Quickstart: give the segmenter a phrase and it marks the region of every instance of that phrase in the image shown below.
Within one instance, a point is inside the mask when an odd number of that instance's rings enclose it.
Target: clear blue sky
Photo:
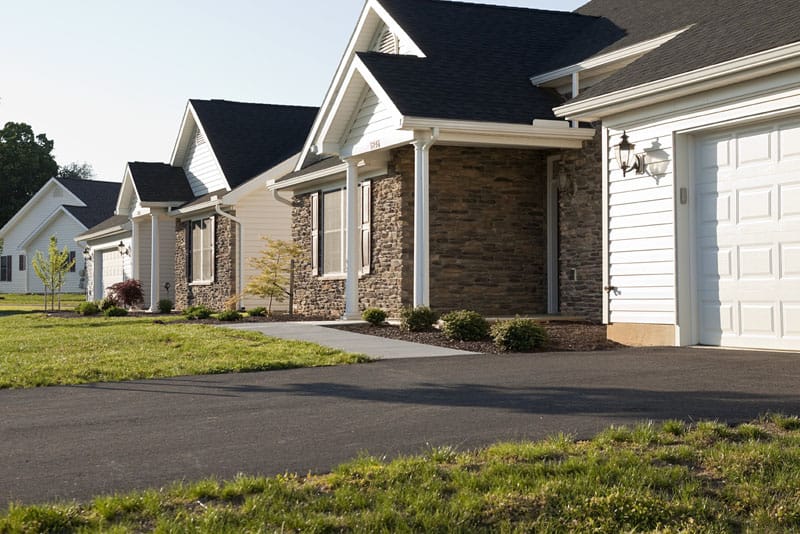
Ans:
[[[127,161],[168,161],[188,98],[219,99],[280,104],[320,105],[365,1],[359,0],[78,0],[0,0],[0,24],[4,51],[0,55],[0,126],[9,121],[26,122],[55,141],[55,155],[59,164],[88,161],[102,180],[120,181]],[[582,0],[487,0],[482,3],[571,11],[586,2]]]

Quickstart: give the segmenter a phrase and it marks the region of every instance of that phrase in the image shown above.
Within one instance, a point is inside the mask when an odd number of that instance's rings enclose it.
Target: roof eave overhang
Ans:
[[[254,192],[263,190],[269,181],[278,179],[292,172],[301,153],[297,153],[289,158],[255,177],[244,184],[223,196],[222,201],[224,205],[236,205],[241,199]]]
[[[75,242],[100,239],[117,235],[123,233],[127,233],[131,231],[130,223],[126,223],[126,224],[114,226],[90,233],[85,233],[77,235],[74,239]]]
[[[572,120],[593,121],[601,120],[605,117],[679,98],[685,96],[759,78],[792,69],[800,68],[800,41],[759,53],[717,64],[697,70],[595,97],[563,105],[553,109],[556,116]]]
[[[327,179],[341,174],[346,173],[348,164],[345,161],[340,164],[323,169],[299,175],[286,179],[275,179],[267,181],[267,189],[272,191],[279,190],[291,190],[308,183]]]
[[[169,210],[169,215],[175,216],[196,214],[196,213],[213,210],[217,205],[225,205],[220,197],[209,201],[179,208],[174,208]]]

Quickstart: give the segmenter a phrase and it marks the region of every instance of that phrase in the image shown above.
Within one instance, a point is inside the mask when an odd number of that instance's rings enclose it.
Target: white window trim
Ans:
[[[213,216],[194,218],[189,221],[188,239],[189,243],[187,250],[190,259],[188,277],[190,286],[208,286],[214,284],[216,253],[216,241],[215,236],[216,218]],[[193,227],[196,222],[200,222],[208,219],[209,223],[207,227],[211,233],[211,260],[209,278],[205,278],[198,280],[194,280],[194,268],[195,264],[194,251]],[[202,246],[200,247],[201,256],[200,260],[202,269]]]
[[[347,251],[346,190],[345,186],[325,188],[311,194],[311,261],[312,275],[325,280],[346,280]],[[343,253],[340,264],[342,271],[325,272],[324,267],[324,238],[325,232],[324,209],[324,194],[341,191],[340,207],[341,211],[341,249]],[[371,180],[364,180],[358,184],[359,192],[360,209],[357,215],[359,219],[356,226],[359,233],[359,278],[371,274],[372,252],[372,193]],[[366,241],[369,245],[365,256],[362,245]]]

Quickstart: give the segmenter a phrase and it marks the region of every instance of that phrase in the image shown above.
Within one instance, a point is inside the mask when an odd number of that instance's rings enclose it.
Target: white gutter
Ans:
[[[181,208],[169,208],[167,213],[172,216],[177,215],[184,215],[194,213],[200,211],[207,210],[219,205],[220,201],[217,197],[213,197],[212,200],[194,205]]]
[[[273,199],[277,201],[290,207],[294,206],[293,202],[290,200],[280,196],[278,192],[278,190],[273,188],[274,189],[271,189]]]
[[[232,215],[221,210],[220,204],[218,202],[215,206],[215,212],[219,215],[230,220],[239,225],[238,246],[238,256],[237,260],[239,274],[237,282],[237,293],[239,296],[239,306],[241,309],[244,284],[244,252],[243,248],[245,228],[242,220]]]
[[[717,88],[787,70],[800,67],[800,42],[796,42],[759,53],[713,65],[700,69],[588,99],[563,105],[554,109],[556,116],[593,121],[606,116],[696,93]]]
[[[127,228],[123,225],[119,225],[113,227],[107,228],[97,232],[90,234],[81,234],[77,235],[74,239],[76,242],[80,240],[92,240],[116,234],[130,231],[130,228]]]
[[[332,167],[294,177],[290,179],[278,181],[267,181],[267,190],[273,190],[288,189],[294,186],[319,179],[328,177],[347,172],[347,165],[343,163]]]
[[[593,138],[595,133],[594,129],[588,128],[571,128],[568,122],[560,120],[547,120],[535,119],[531,125],[472,121],[461,121],[442,119],[435,119],[411,117],[403,117],[400,122],[400,129],[404,130],[427,129],[437,129],[443,132],[470,133],[485,135],[499,135],[529,137],[536,136],[545,137],[555,140],[588,140]]]

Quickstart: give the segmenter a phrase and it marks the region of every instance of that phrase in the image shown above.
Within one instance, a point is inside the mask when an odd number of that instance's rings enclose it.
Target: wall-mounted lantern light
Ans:
[[[120,241],[119,245],[118,243],[117,249],[122,256],[129,255],[130,251],[128,247],[121,241]]]
[[[85,247],[82,253],[85,260],[88,261],[92,261],[93,259],[93,255],[91,250],[88,246],[86,247]]]
[[[634,171],[638,174],[644,174],[646,165],[644,154],[635,154],[635,144],[629,142],[626,132],[623,132],[620,144],[615,147],[616,155],[616,160],[623,172],[623,176],[626,176],[629,171]]]

